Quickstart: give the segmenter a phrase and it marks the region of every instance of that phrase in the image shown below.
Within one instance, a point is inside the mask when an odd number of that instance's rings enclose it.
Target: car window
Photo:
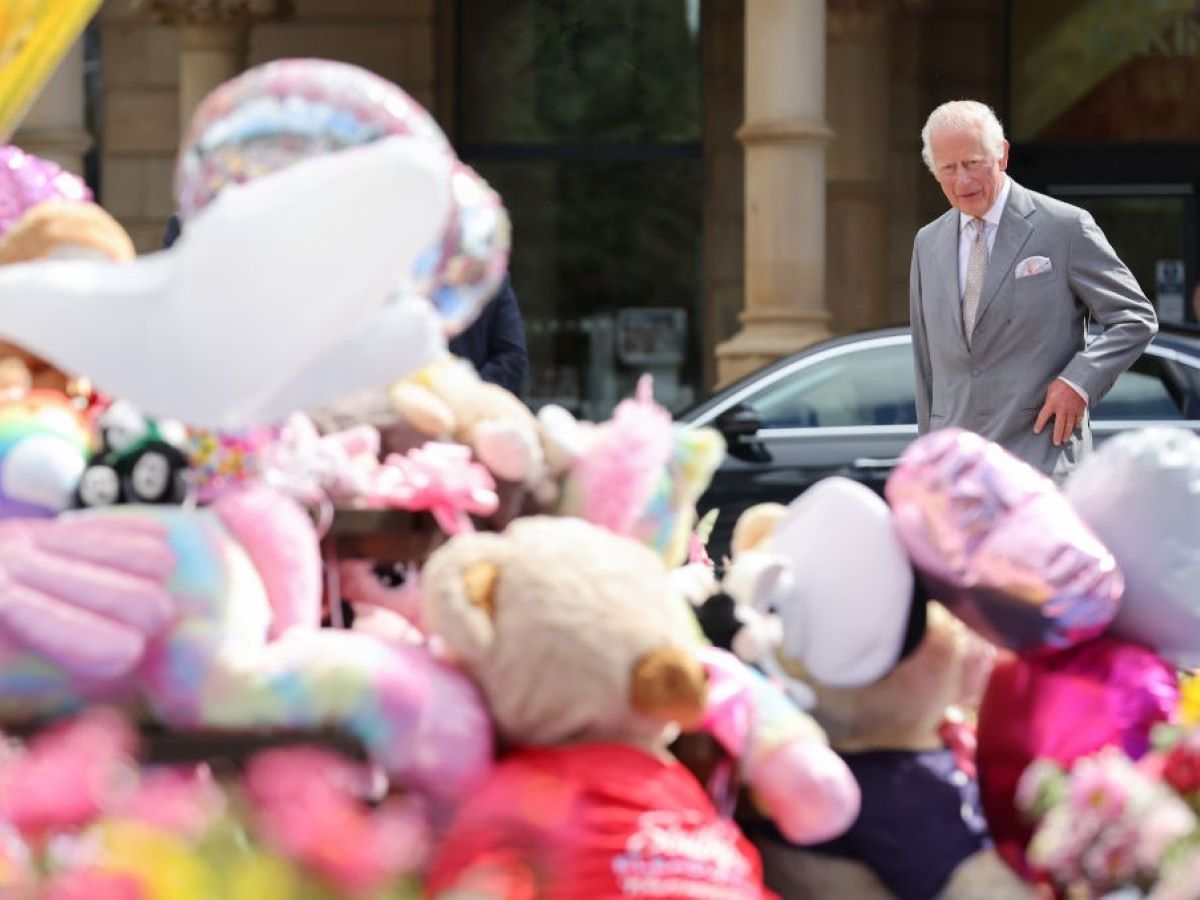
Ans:
[[[911,349],[908,342],[890,345],[858,348],[823,358],[770,385],[746,400],[760,416],[763,428],[778,428],[915,424],[915,387]]]
[[[1094,420],[1127,421],[1177,420],[1184,418],[1182,393],[1176,386],[1176,379],[1171,376],[1164,361],[1150,354],[1143,354],[1135,364],[1118,378],[1113,387],[1097,404],[1092,415]]]

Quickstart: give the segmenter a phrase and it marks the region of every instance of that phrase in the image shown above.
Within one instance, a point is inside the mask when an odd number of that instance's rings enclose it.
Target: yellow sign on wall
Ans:
[[[22,117],[98,8],[102,0],[0,0],[0,144],[7,143]]]

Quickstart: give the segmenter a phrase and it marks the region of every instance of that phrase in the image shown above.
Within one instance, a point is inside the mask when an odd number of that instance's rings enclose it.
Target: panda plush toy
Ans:
[[[74,499],[76,508],[104,507],[119,504],[182,504],[189,498],[188,459],[185,451],[186,431],[181,424],[169,420],[157,421],[148,418],[125,401],[116,401],[97,420],[102,447],[91,458],[78,483]]]

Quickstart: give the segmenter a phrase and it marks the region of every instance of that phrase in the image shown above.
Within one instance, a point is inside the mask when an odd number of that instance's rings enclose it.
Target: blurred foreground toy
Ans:
[[[502,740],[514,747],[481,790],[465,804],[437,854],[428,885],[430,897],[456,897],[455,891],[475,891],[472,896],[501,897],[520,883],[547,897],[718,894],[730,898],[764,898],[757,856],[734,826],[720,817],[695,777],[665,754],[666,743],[679,726],[698,726],[706,712],[706,678],[695,654],[698,639],[685,602],[672,589],[666,568],[650,549],[574,518],[531,517],[515,520],[503,534],[459,535],[433,553],[422,573],[425,622],[482,687]]]
[[[1064,494],[1049,480],[993,443],[966,432],[947,430],[926,435],[910,446],[886,487],[903,537],[930,590],[982,634],[1021,653],[1003,658],[995,668],[980,707],[977,758],[984,807],[997,849],[1020,874],[1031,874],[1024,852],[1032,831],[1015,806],[1014,793],[1020,775],[1035,758],[1043,757],[1064,765],[1107,746],[1117,746],[1135,758],[1147,752],[1152,728],[1172,717],[1179,692],[1173,666],[1152,647],[1130,642],[1107,630],[1121,608],[1135,609],[1146,588],[1128,586],[1109,548],[1100,541]],[[1181,647],[1188,643],[1188,632],[1181,632]]]
[[[787,507],[769,503],[748,509],[735,524],[732,559],[722,586],[740,599],[724,629],[733,649],[781,674],[793,695],[807,694],[814,715],[862,788],[862,811],[846,833],[810,852],[790,845],[789,836],[755,819],[746,824],[763,853],[769,883],[784,895],[814,893],[862,897],[1026,897],[1026,887],[991,853],[976,780],[941,734],[948,716],[977,704],[992,663],[992,649],[942,608],[915,593],[913,578],[886,506],[866,487],[834,477],[816,485]],[[844,554],[848,546],[871,564],[853,563]]]
[[[681,565],[688,559],[690,539],[696,520],[696,503],[724,456],[724,440],[713,428],[688,428],[674,424],[669,412],[653,400],[653,379],[642,375],[633,397],[620,401],[609,420],[599,423],[577,422],[566,410],[551,406],[538,411],[552,472],[557,473],[562,493],[552,511],[559,515],[576,516],[603,526],[616,534],[629,536],[651,547],[671,566]]]
[[[92,450],[92,431],[73,403],[64,395],[55,391],[33,390],[0,404],[0,519],[51,517],[68,508]]]
[[[338,727],[357,737],[384,768],[402,782],[442,800],[458,797],[484,776],[491,762],[490,728],[482,704],[469,681],[419,647],[390,645],[364,634],[316,628],[321,594],[319,552],[311,520],[296,504],[260,486],[223,495],[208,507],[194,511],[168,506],[124,506],[68,514],[51,521],[7,520],[0,524],[0,713],[9,721],[58,713],[97,700],[150,709],[159,720],[177,728],[241,729]]]

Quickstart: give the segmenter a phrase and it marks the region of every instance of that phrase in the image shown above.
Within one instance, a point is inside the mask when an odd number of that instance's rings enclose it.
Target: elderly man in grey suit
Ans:
[[[955,425],[986,436],[1058,481],[1068,475],[1092,445],[1087,411],[1137,358],[1158,329],[1155,311],[1088,212],[1021,187],[1006,174],[1009,144],[992,109],[976,101],[953,101],[935,108],[922,130],[923,157],[953,208],[917,232],[911,268],[910,301],[919,433]],[[1089,340],[1089,321],[1101,327]]]

